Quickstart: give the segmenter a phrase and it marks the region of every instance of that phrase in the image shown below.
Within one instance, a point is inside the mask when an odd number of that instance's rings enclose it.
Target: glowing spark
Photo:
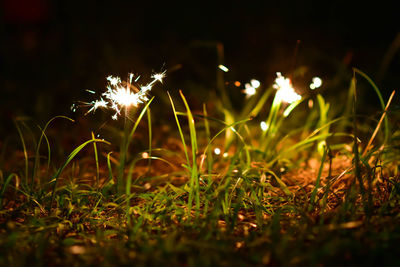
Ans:
[[[162,83],[162,80],[165,76],[165,70],[163,73],[159,73],[152,75],[152,79],[153,77],[155,81],[160,81],[158,82]]]
[[[260,86],[260,82],[258,80],[252,79],[250,82],[245,84],[245,88],[242,92],[246,94],[246,97],[249,97],[255,95],[257,90],[256,89]]]
[[[268,127],[269,127],[265,121],[262,121],[260,124],[260,129],[261,127],[262,131],[267,131]]]
[[[257,80],[256,79],[252,79],[250,82],[252,87],[256,88],[260,87],[261,83]]]
[[[110,83],[112,86],[116,86],[121,83],[121,79],[119,77],[115,77],[110,75],[110,76],[107,77],[107,79]]]
[[[147,152],[143,152],[142,154],[142,158],[146,159],[149,158],[149,153]]]
[[[228,72],[229,70],[227,67],[221,64],[221,65],[218,66],[218,68],[225,72]]]
[[[224,154],[223,152],[223,157],[226,158],[230,155],[226,152]]]
[[[245,90],[244,88],[243,93],[247,94],[246,95],[246,97],[249,97],[255,94],[256,94],[256,88],[251,85],[252,84],[246,83],[245,86]]]
[[[129,81],[126,85],[122,84],[120,77],[108,76],[107,79],[109,84],[108,84],[106,92],[103,93],[101,98],[90,103],[91,107],[87,113],[94,112],[99,108],[108,108],[113,109],[116,113],[112,117],[113,120],[116,120],[122,109],[127,108],[132,106],[136,107],[140,104],[147,102],[149,99],[147,95],[148,92],[151,91],[153,85],[157,82],[162,83],[162,80],[165,76],[166,71],[152,75],[153,80],[146,85],[140,86],[140,90],[135,87],[131,85],[134,74],[129,74]],[[140,76],[135,79],[135,82],[137,82]],[[95,93],[94,91],[90,91],[91,93]],[[133,89],[137,91],[133,91]]]
[[[237,88],[238,87],[242,84],[238,81],[235,81],[234,84]]]
[[[309,99],[308,103],[308,107],[311,109],[313,107],[313,103],[314,104],[312,99]]]
[[[275,79],[275,83],[272,87],[278,90],[277,91],[276,96],[278,100],[288,103],[293,103],[291,102],[297,101],[301,99],[301,96],[295,92],[294,88],[292,86],[290,79],[283,76],[282,76],[280,72],[277,72],[277,78]]]
[[[92,106],[86,114],[92,112],[94,113],[98,108],[105,108],[107,107],[107,103],[108,102],[104,101],[101,97],[100,100],[96,100],[92,102]]]
[[[314,77],[312,80],[312,83],[310,85],[310,89],[314,90],[315,89],[319,88],[322,84],[322,80],[318,77]]]
[[[76,112],[77,108],[77,106],[74,102],[74,104],[72,104],[70,108],[72,112]]]
[[[216,148],[215,147],[214,152],[216,155],[220,155],[221,151],[220,148]]]

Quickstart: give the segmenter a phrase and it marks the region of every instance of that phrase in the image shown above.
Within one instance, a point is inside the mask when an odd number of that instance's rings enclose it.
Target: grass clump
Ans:
[[[380,91],[363,72],[356,69],[349,92],[353,100],[333,110],[321,94],[307,94],[291,103],[285,103],[280,86],[259,88],[239,112],[223,102],[228,101],[227,94],[214,110],[204,103],[202,111],[191,110],[190,100],[180,91],[179,96],[183,104],[169,95],[168,117],[173,123],[166,122],[168,133],[155,123],[151,116],[159,116],[150,107],[154,97],[137,109],[138,116],[125,122],[122,129],[111,129],[122,142],[119,146],[99,138],[92,131],[90,138],[72,149],[68,146],[63,149],[73,151],[64,159],[53,160],[51,139],[47,132],[51,122],[56,118],[71,119],[59,116],[52,119],[36,134],[25,120],[15,120],[22,150],[2,163],[0,175],[0,265],[25,265],[33,261],[40,265],[93,264],[110,265],[125,265],[134,263],[138,265],[304,265],[391,264],[396,262],[400,233],[397,226],[399,220],[400,182],[397,165],[398,129],[389,125],[397,116],[389,110],[394,92],[376,119],[360,122],[357,106],[355,74],[359,74],[368,80],[382,100]],[[41,147],[44,140],[47,145],[46,154]],[[285,86],[293,89],[289,79]],[[260,129],[260,122],[265,122],[266,127]],[[47,159],[47,165],[41,165],[42,159]],[[295,119],[306,123],[291,123]],[[338,110],[343,110],[343,114],[334,114]],[[143,119],[147,113],[147,125]]]

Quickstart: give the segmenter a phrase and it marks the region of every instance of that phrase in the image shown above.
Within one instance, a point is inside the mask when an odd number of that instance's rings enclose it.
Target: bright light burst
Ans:
[[[249,97],[255,95],[257,91],[256,89],[260,86],[260,82],[258,80],[252,79],[250,82],[245,84],[245,88],[242,92],[246,94],[246,97]]]
[[[322,80],[318,77],[314,77],[312,80],[312,83],[310,85],[310,89],[314,90],[315,89],[319,88],[322,84]]]
[[[153,79],[149,84],[143,86],[139,86],[140,89],[132,85],[133,74],[129,74],[129,81],[124,85],[119,77],[109,76],[107,78],[108,83],[107,87],[107,91],[103,93],[99,100],[93,101],[89,104],[91,107],[86,114],[92,112],[94,113],[98,108],[107,108],[112,109],[116,112],[112,117],[115,121],[120,114],[122,110],[131,106],[136,107],[140,104],[147,102],[149,99],[147,95],[149,91],[151,91],[153,85],[157,82],[163,83],[161,82],[165,76],[166,71],[154,74],[150,77]],[[139,76],[135,81],[136,83]]]
[[[261,127],[262,131],[267,131],[268,127],[269,128],[268,124],[264,121],[263,120],[260,124],[260,129]]]
[[[277,77],[273,86],[273,88],[277,89],[276,97],[281,101],[283,102],[290,103],[297,101],[301,99],[301,96],[295,92],[294,88],[292,86],[291,81],[289,78],[285,78],[280,72],[277,72]]]

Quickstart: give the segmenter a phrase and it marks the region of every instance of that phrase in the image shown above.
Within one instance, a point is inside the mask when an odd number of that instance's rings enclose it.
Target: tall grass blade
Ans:
[[[96,185],[97,189],[99,189],[100,183],[100,171],[99,166],[98,153],[97,149],[96,142],[93,142],[94,154],[95,158],[96,170]],[[91,132],[92,140],[95,140],[95,137],[93,132]]]
[[[40,166],[40,148],[44,137],[47,147],[47,168],[46,172],[49,169],[51,160],[51,153],[50,144],[48,139],[46,133],[45,133],[50,124],[55,120],[60,118],[68,120],[72,122],[74,122],[74,120],[68,117],[64,116],[56,116],[52,118],[45,124],[45,125],[43,129],[42,129],[38,126],[41,132],[36,148],[35,155],[35,160],[34,164],[32,178],[33,176],[32,183],[35,178],[37,174],[37,171]],[[31,186],[33,187],[33,182]],[[37,180],[40,181],[40,179]]]
[[[394,96],[395,92],[396,91],[393,91],[389,98],[388,102],[387,103],[384,111],[369,141],[363,152],[362,156],[365,156],[370,149],[372,145],[372,143],[376,136],[381,126],[382,122],[386,115],[389,107]]]
[[[319,168],[315,186],[311,194],[310,199],[310,204],[309,211],[312,211],[315,205],[316,200],[316,196],[320,186],[321,177],[325,160],[327,155],[328,148],[326,146],[325,148],[321,159],[321,163]]]
[[[13,173],[9,175],[4,182],[0,192],[0,209],[2,208],[3,200],[4,195],[8,186],[12,179],[13,178],[15,177],[16,179],[18,178],[17,174]]]
[[[208,115],[207,111],[206,106],[207,105],[203,104],[203,110],[204,120],[206,135],[207,142],[209,143],[211,138],[210,127],[208,119]],[[211,150],[207,150],[207,165],[208,177],[210,178],[212,174],[213,159],[212,152]],[[203,160],[204,158],[204,153],[202,158]],[[200,169],[201,171],[201,166]]]
[[[169,97],[170,101],[173,111],[174,116],[177,124],[178,130],[182,143],[185,155],[187,161],[187,165],[190,167],[191,166],[187,149],[186,143],[182,129],[177,115],[178,115],[178,113],[175,108],[175,106],[171,97],[168,91],[167,93]]]
[[[25,174],[24,185],[27,186],[28,184],[29,163],[28,158],[28,154],[25,142],[25,140],[20,127],[18,124],[17,120],[14,120],[14,123],[16,127],[22,144],[24,157],[25,170]]]
[[[147,110],[148,129],[148,131],[149,146],[148,151],[148,172],[150,172],[151,166],[152,148],[152,125],[151,114],[151,110],[149,107]]]
[[[383,111],[385,110],[385,104],[381,93],[378,87],[377,86],[369,76],[360,70],[356,68],[353,68],[353,70],[356,74],[357,73],[367,80],[368,82],[373,88],[377,95],[379,99],[380,104]],[[388,118],[387,120],[386,116],[384,119],[385,130],[384,131],[384,144],[386,144],[388,140],[390,131]]]
[[[53,177],[51,181],[53,184],[52,194],[51,201],[49,208],[50,210],[54,201],[55,195],[58,179],[60,175],[64,169],[75,157],[84,147],[91,143],[95,142],[104,143],[110,145],[110,143],[104,140],[98,139],[93,139],[89,140],[80,145],[71,152],[67,159],[64,163],[57,171]]]
[[[188,209],[190,214],[193,197],[195,198],[196,210],[198,214],[200,207],[200,189],[198,173],[198,169],[196,161],[196,157],[198,148],[196,132],[195,123],[192,113],[186,99],[180,90],[180,94],[186,108],[188,117],[189,130],[191,143],[192,157],[191,175],[190,182],[190,186],[191,190],[189,196],[189,205]]]

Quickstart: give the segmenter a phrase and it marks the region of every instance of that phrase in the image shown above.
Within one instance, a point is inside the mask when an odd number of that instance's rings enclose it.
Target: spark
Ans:
[[[121,110],[131,107],[136,107],[140,104],[146,103],[149,99],[147,94],[151,90],[153,85],[157,82],[162,83],[163,79],[166,75],[165,76],[166,71],[160,73],[156,73],[151,76],[152,80],[147,84],[139,87],[140,89],[132,85],[132,81],[134,76],[131,72],[129,76],[127,85],[123,84],[120,77],[111,75],[106,78],[108,82],[107,89],[98,100],[93,101],[89,104],[91,107],[86,114],[92,112],[94,113],[98,108],[107,108],[111,109],[115,111],[115,113],[112,117],[113,120],[116,120],[121,113]],[[137,82],[140,76],[135,79],[135,83]],[[95,93],[94,91],[88,90],[91,93]]]
[[[268,127],[269,128],[268,124],[264,121],[263,120],[260,124],[260,129],[261,127],[262,131],[267,131]]]
[[[99,99],[101,100],[96,100],[91,103],[92,107],[90,108],[86,114],[92,112],[94,113],[98,108],[106,108],[107,106],[107,102],[101,98]]]
[[[310,85],[310,89],[314,90],[315,89],[319,88],[322,84],[322,80],[318,77],[314,77],[312,80],[312,83]]]
[[[70,108],[72,112],[76,112],[77,108],[77,105],[74,103],[73,103]]]
[[[156,81],[160,81],[158,82],[162,83],[162,81],[165,76],[165,71],[162,73],[157,73],[152,75],[152,78]]]
[[[283,102],[290,103],[297,101],[301,99],[301,96],[295,92],[294,88],[292,86],[291,81],[289,78],[285,78],[280,72],[277,72],[277,77],[273,86],[273,88],[277,89],[277,91],[276,95],[277,99]]]
[[[216,155],[220,155],[221,151],[220,148],[216,148],[215,147],[214,152]]]
[[[259,86],[260,88],[261,83],[257,80],[256,79],[252,79],[250,82],[252,87],[253,87],[257,89]]]
[[[221,64],[217,67],[220,69],[225,72],[228,72],[229,70],[227,67]]]
[[[110,83],[112,86],[116,86],[121,83],[121,79],[119,77],[115,77],[111,75],[107,77],[107,79]]]
[[[256,88],[251,85],[252,84],[246,83],[245,86],[245,90],[244,88],[243,93],[245,93],[247,97],[249,97],[256,94]]]
[[[252,79],[250,82],[245,84],[245,88],[242,92],[246,94],[246,97],[249,97],[255,95],[257,91],[256,89],[260,87],[260,85],[261,85],[259,81],[255,79]]]
[[[92,94],[95,94],[96,92],[92,90],[86,89],[86,91]]]

